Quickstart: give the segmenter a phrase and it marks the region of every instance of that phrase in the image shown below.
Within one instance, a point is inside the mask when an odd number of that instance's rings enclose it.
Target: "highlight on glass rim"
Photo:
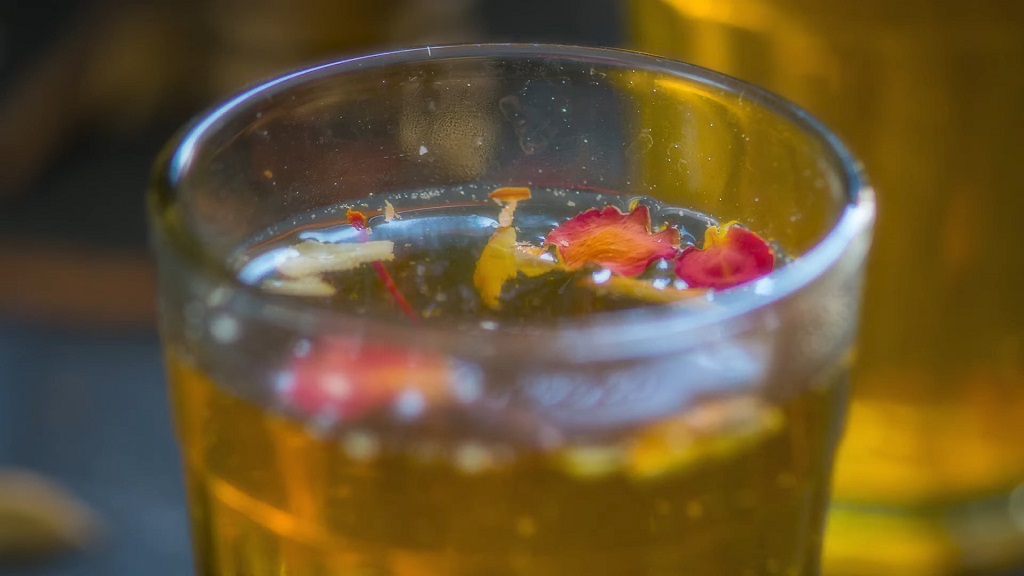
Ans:
[[[833,135],[796,107],[743,82],[684,64],[616,50],[540,45],[468,45],[406,50],[328,63],[259,85],[197,119],[162,155],[150,195],[151,226],[160,269],[162,335],[189,496],[197,574],[207,576],[282,574],[818,574],[833,455],[842,427],[863,265],[873,217],[873,196],[857,164]],[[674,181],[655,180],[666,161],[675,166]]]

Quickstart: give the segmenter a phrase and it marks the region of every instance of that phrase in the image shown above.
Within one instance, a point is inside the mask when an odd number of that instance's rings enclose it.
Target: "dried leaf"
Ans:
[[[584,212],[557,227],[546,237],[546,245],[555,246],[563,264],[571,269],[576,269],[588,263],[596,264],[617,274],[628,276],[637,276],[653,261],[661,258],[672,259],[679,249],[679,233],[677,229],[670,227],[656,233],[651,232],[649,209],[641,204],[629,213],[624,213],[614,206],[608,206],[601,210],[595,208]]]
[[[353,269],[362,264],[380,261],[389,261],[394,259],[394,243],[390,241],[369,241],[356,244],[348,243],[325,243],[314,240],[306,240],[292,247],[292,252],[276,266],[281,274],[294,278],[313,276],[328,272],[339,272]]]
[[[710,226],[706,231],[703,248],[699,249],[692,247],[686,249],[676,261],[675,272],[688,286],[718,289],[730,288],[770,274],[774,266],[774,255],[768,243],[755,233],[732,223],[719,227]]]

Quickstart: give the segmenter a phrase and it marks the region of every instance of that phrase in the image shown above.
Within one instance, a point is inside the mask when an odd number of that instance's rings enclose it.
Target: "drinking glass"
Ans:
[[[467,45],[410,49],[338,61],[291,73],[241,93],[185,127],[158,161],[148,204],[159,267],[162,337],[188,489],[197,574],[204,576],[360,574],[391,575],[670,575],[817,574],[834,447],[842,427],[862,272],[873,219],[873,195],[858,165],[832,133],[794,106],[749,84],[700,68],[625,51],[548,45]],[[430,224],[424,215],[449,203],[493,217],[494,203],[447,193],[473,186],[486,190],[507,186],[573,188],[600,200],[641,195],[727,221],[736,220],[768,237],[784,265],[749,285],[667,305],[515,323],[408,321],[330,309],[254,287],[238,270],[283,230],[321,225],[339,203],[363,202],[369,222],[389,217],[373,198],[408,190],[417,207],[401,213],[403,227],[424,226],[421,240],[453,232],[452,224]],[[397,383],[404,391],[375,419],[352,419],[343,409],[304,411],[286,400],[300,379],[322,397],[352,399],[345,410]],[[662,179],[664,163],[673,165],[673,179]]]

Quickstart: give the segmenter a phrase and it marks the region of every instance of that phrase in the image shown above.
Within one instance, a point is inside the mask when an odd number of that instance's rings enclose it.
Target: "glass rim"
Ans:
[[[410,62],[473,58],[518,58],[571,60],[641,68],[738,95],[791,122],[796,127],[820,141],[841,170],[841,191],[845,193],[846,204],[823,238],[803,254],[766,276],[771,285],[770,293],[754,295],[751,290],[723,290],[714,299],[720,305],[699,309],[669,304],[619,311],[608,311],[549,324],[537,323],[509,329],[469,329],[464,325],[418,324],[327,309],[295,299],[280,301],[258,287],[242,282],[222,258],[203,259],[207,270],[232,293],[234,303],[280,325],[329,333],[356,332],[421,346],[424,340],[457,353],[511,356],[526,354],[581,361],[650,354],[696,346],[707,340],[711,329],[716,334],[739,332],[749,324],[755,314],[795,294],[837,264],[858,238],[869,233],[875,216],[874,192],[861,164],[834,133],[799,106],[754,84],[696,65],[629,50],[542,43],[477,43],[414,47],[345,58],[299,69],[251,86],[198,115],[169,142],[157,163],[148,203],[152,227],[157,227],[181,253],[182,245],[199,246],[190,229],[165,226],[158,215],[161,195],[173,196],[190,169],[191,162],[206,136],[214,133],[240,108],[255,99],[270,97],[319,79]]]

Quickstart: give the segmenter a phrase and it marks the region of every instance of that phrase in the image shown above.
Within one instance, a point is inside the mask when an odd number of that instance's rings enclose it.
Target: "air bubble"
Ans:
[[[219,313],[210,321],[209,328],[212,337],[220,344],[229,344],[236,341],[240,334],[240,326],[238,321],[233,317],[225,313]]]
[[[353,431],[348,433],[343,437],[342,446],[345,452],[352,460],[359,461],[365,461],[370,460],[376,457],[380,450],[380,444],[378,439],[370,433],[362,431]]]

